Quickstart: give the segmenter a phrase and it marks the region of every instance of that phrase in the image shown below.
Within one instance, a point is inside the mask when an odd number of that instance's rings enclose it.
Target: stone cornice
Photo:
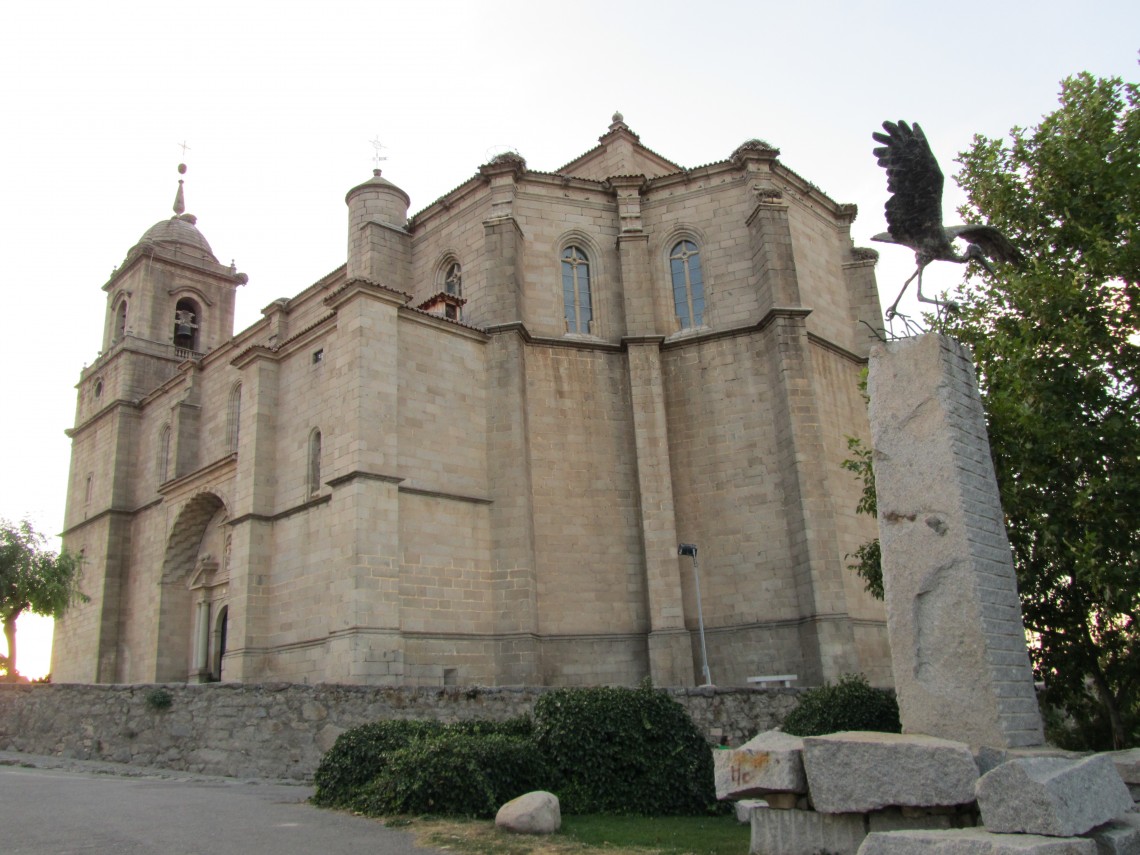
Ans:
[[[814,333],[808,332],[808,338],[809,342],[814,345],[820,347],[838,355],[854,364],[862,366],[868,364],[868,359],[844,348]]]
[[[131,517],[138,511],[120,509],[122,508],[108,508],[93,515],[67,528],[58,535],[61,537],[67,537],[107,517],[112,516]]]
[[[113,291],[127,274],[145,260],[155,259],[168,264],[225,281],[233,287],[244,285],[248,280],[248,276],[233,269],[214,262],[192,258],[179,253],[174,253],[157,246],[135,246],[129,252],[121,266],[114,271],[102,288],[106,292]]]
[[[401,477],[377,473],[373,473],[360,470],[353,471],[333,478],[324,483],[335,489],[352,482],[356,480],[371,480],[394,484],[399,484],[406,479]]]
[[[116,399],[99,410],[80,423],[70,428],[65,428],[64,433],[67,437],[73,439],[93,424],[107,417],[117,409],[127,409],[136,410],[140,408],[138,403],[125,399]]]
[[[364,296],[396,306],[402,306],[408,303],[413,298],[409,294],[371,280],[360,278],[354,278],[347,281],[324,299],[324,303],[331,309],[335,311],[352,299],[359,296]]]
[[[398,492],[459,502],[487,505],[493,504],[493,498],[482,496],[473,496],[429,489],[403,484],[399,484]]]
[[[332,497],[329,493],[308,500],[285,510],[272,514],[247,513],[226,521],[225,525],[234,526],[250,521],[265,522],[274,522],[330,502]]]
[[[165,497],[182,491],[198,482],[215,479],[226,469],[236,469],[237,452],[233,451],[221,458],[205,465],[194,471],[167,481],[158,486],[158,492]]]
[[[599,339],[587,339],[583,338],[567,339],[532,335],[522,322],[512,322],[488,327],[484,331],[491,336],[512,332],[518,334],[525,344],[529,346],[541,346],[567,348],[583,350],[597,350],[611,352],[620,352],[624,349],[621,345]]]

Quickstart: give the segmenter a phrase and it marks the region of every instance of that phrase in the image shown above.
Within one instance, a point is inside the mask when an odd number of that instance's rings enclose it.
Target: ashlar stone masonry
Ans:
[[[79,377],[64,544],[84,556],[86,602],[57,623],[52,674],[61,682],[273,681],[434,687],[617,684],[695,685],[698,673],[696,580],[677,543],[698,542],[709,663],[719,685],[742,686],[750,675],[798,674],[800,687],[860,671],[880,686],[891,682],[883,611],[845,567],[843,556],[874,535],[873,521],[855,515],[859,485],[841,468],[847,435],[868,434],[857,383],[879,315],[873,251],[852,246],[853,206],[837,203],[781,164],[777,149],[753,139],[705,167],[686,169],[647,147],[618,114],[594,147],[551,172],[533,168],[517,153],[498,156],[412,217],[409,196],[378,171],[347,194],[347,251],[318,282],[266,306],[258,323],[234,332],[235,304],[246,276],[219,259],[183,206],[145,232],[107,282],[101,352]]]

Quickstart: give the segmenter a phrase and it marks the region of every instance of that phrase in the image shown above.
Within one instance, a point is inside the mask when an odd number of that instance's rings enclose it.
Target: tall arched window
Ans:
[[[444,292],[457,297],[462,296],[462,273],[460,264],[457,262],[453,262],[446,266],[446,271],[444,279]]]
[[[196,302],[188,298],[182,298],[177,303],[175,311],[173,343],[179,349],[194,352],[199,352],[199,340],[200,312]]]
[[[321,464],[322,438],[320,430],[315,428],[310,435],[308,449],[308,461],[307,474],[308,488],[310,495],[319,493],[321,484]]]
[[[160,485],[169,480],[170,470],[171,429],[169,425],[165,425],[160,432],[157,464],[158,482]]]
[[[704,305],[704,293],[703,278],[698,249],[692,241],[682,240],[673,247],[669,257],[670,263],[675,312],[680,328],[684,329],[701,325],[703,321]]]
[[[238,450],[240,427],[241,393],[241,382],[235,384],[231,391],[229,402],[227,430],[228,448],[232,453]]]
[[[561,263],[566,331],[570,333],[589,333],[592,317],[589,266],[588,258],[578,246],[571,246],[563,251]]]

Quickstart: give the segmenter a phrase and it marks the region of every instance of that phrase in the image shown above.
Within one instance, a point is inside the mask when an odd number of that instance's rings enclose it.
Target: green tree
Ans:
[[[961,154],[959,182],[969,199],[962,216],[999,227],[1026,253],[1027,261],[1019,271],[1004,267],[995,274],[974,273],[964,288],[960,312],[942,319],[939,329],[973,348],[985,402],[991,446],[1020,588],[1026,626],[1036,640],[1031,652],[1038,678],[1046,681],[1046,701],[1080,723],[1079,748],[1123,747],[1140,739],[1140,397],[1140,284],[1140,87],[1114,79],[1097,79],[1084,72],[1062,82],[1060,106],[1033,129],[1012,128],[1009,140],[976,136],[970,149]]]
[[[1,665],[11,677],[17,675],[16,620],[25,611],[58,618],[74,603],[89,600],[78,588],[82,558],[69,552],[57,553],[46,548],[46,538],[25,521],[17,525],[0,519],[0,617],[8,647],[8,656]]]
[[[852,456],[842,461],[841,466],[851,472],[862,482],[861,496],[856,508],[857,513],[877,518],[877,505],[871,449],[858,437],[847,436],[848,451]],[[846,566],[863,579],[865,588],[873,597],[880,600],[884,599],[880,544],[879,538],[862,543],[855,552],[846,554],[845,558],[853,561]],[[865,390],[865,381],[860,385]]]

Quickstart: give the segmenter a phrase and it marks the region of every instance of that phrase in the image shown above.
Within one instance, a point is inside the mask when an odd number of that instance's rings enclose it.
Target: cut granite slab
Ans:
[[[739,748],[732,750],[717,749],[713,750],[715,787],[718,799],[738,799],[764,795],[775,792],[807,793],[807,785],[802,759],[803,739],[775,730],[770,730],[757,735]]]
[[[987,830],[997,833],[1023,833],[1067,837],[1083,834],[1093,828],[1115,819],[1131,810],[1134,804],[1110,757],[1100,754],[1077,760],[1058,758],[1015,759],[995,768],[977,780],[976,794],[982,823]]]
[[[752,810],[758,808],[767,808],[767,802],[759,799],[742,799],[735,802],[733,806],[736,819],[742,824],[749,824]]]
[[[751,837],[750,854],[755,855],[817,855],[824,852],[834,855],[855,855],[867,834],[865,818],[861,814],[847,815],[834,815],[802,810],[773,810],[766,808],[755,808],[751,814]]]
[[[864,813],[891,806],[935,807],[973,803],[978,771],[968,746],[963,743],[927,736],[864,732],[844,732],[823,736],[804,738],[803,758],[811,800],[816,810],[825,813]]]
[[[1096,842],[1086,838],[1061,838],[1032,835],[996,834],[980,828],[976,829],[896,831],[873,833],[868,836],[858,851],[859,855],[1097,855]]]

